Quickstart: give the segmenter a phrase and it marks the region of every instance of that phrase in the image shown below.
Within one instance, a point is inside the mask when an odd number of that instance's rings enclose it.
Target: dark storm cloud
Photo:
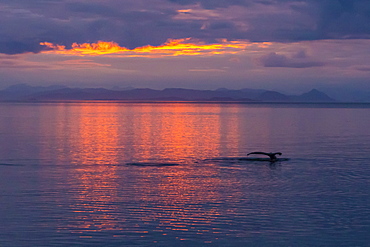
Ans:
[[[90,3],[76,2],[72,2],[74,3],[70,3],[66,4],[66,9],[71,11],[74,12],[81,13],[85,13],[89,15],[107,16],[111,16],[110,17],[119,15],[119,11],[111,7],[102,4]]]
[[[209,9],[224,8],[234,6],[244,7],[247,9],[252,9],[258,5],[266,7],[266,11],[252,17],[247,16],[241,20],[250,24],[250,30],[243,32],[237,32],[234,38],[244,38],[255,41],[281,41],[286,42],[304,40],[331,39],[356,38],[370,38],[370,0],[243,0],[226,1],[222,0],[167,0],[173,2],[184,5],[189,4],[199,4],[204,8]],[[269,12],[267,8],[273,6],[285,6],[287,12]]]
[[[72,3],[61,1],[57,2],[51,1],[48,3],[41,1],[35,1],[35,4],[42,3],[38,8],[29,5],[28,2],[16,1],[9,4],[3,4],[4,0],[0,4],[0,23],[6,23],[0,26],[0,53],[11,54],[30,52],[38,52],[44,48],[38,44],[41,42],[50,42],[59,44],[69,46],[74,42],[80,43],[89,42],[95,42],[99,40],[115,41],[129,48],[150,44],[161,44],[169,38],[166,34],[171,30],[175,30],[174,34],[178,33],[177,31],[181,25],[168,25],[170,20],[169,15],[176,12],[164,13],[159,11],[143,10],[132,8],[115,8],[114,3],[120,1],[110,1],[111,5],[103,3],[99,4],[96,3],[92,4],[81,1]]]
[[[324,38],[370,38],[370,0],[325,0],[319,2],[320,10],[320,16],[318,22],[318,27],[317,32]]]
[[[231,0],[159,0],[149,1],[131,0],[121,1],[117,0],[91,1],[77,0],[73,1],[61,0],[0,0],[0,53],[13,54],[28,52],[39,52],[42,48],[39,42],[49,42],[69,46],[74,42],[82,43],[87,42],[91,43],[100,40],[117,42],[121,45],[130,48],[146,45],[158,45],[164,42],[169,38],[183,38],[192,37],[211,42],[221,38],[232,40],[237,39],[247,39],[253,41],[273,41],[286,42],[306,40],[356,38],[370,38],[370,0]],[[196,12],[183,13],[181,17],[176,10],[198,8]]]
[[[29,42],[29,40],[25,41],[0,41],[0,53],[7,54],[16,54],[28,52],[37,52],[41,51],[41,49],[37,42]]]
[[[287,57],[286,55],[281,55],[274,52],[273,52],[262,57],[260,59],[261,62],[264,67],[277,67],[296,68],[302,68],[319,67],[324,65],[325,64],[319,61],[315,61],[308,57],[304,51],[300,51],[291,57]]]

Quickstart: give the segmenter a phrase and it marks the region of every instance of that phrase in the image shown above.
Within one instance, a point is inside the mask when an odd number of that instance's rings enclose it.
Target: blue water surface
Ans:
[[[370,194],[369,190],[370,168],[370,105],[317,105],[211,104],[169,103],[164,104],[97,102],[77,102],[73,103],[0,103],[0,246],[259,246],[370,246]],[[288,161],[275,162],[246,160],[246,154],[254,151],[281,152]]]

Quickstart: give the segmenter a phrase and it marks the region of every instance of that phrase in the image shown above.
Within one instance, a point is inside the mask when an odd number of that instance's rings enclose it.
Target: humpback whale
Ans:
[[[269,156],[271,162],[277,161],[277,159],[276,155],[282,155],[282,153],[280,152],[273,153],[259,152],[250,152],[252,153],[248,153],[247,156],[249,156],[251,154],[260,154]]]

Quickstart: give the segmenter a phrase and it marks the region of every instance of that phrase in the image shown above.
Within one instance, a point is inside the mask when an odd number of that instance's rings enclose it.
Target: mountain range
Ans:
[[[326,94],[315,89],[299,95],[287,95],[279,92],[260,89],[246,89],[234,90],[223,88],[215,90],[200,90],[177,88],[168,88],[161,90],[157,90],[146,88],[115,88],[111,89],[101,88],[72,88],[58,85],[45,87],[35,86],[31,86],[27,84],[17,84],[0,91],[0,101],[57,101],[80,100],[109,100],[132,101],[181,101],[214,102],[306,102],[335,102],[337,101]]]

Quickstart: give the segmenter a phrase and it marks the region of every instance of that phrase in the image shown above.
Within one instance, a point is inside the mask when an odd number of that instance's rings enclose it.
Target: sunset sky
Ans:
[[[290,92],[300,92],[313,88],[332,90],[337,89],[370,91],[370,0],[93,0],[0,0],[0,89],[19,83],[38,85],[59,84],[76,87],[147,87],[155,89],[174,87],[201,89],[213,89],[224,87],[232,89],[249,88],[260,88]]]

